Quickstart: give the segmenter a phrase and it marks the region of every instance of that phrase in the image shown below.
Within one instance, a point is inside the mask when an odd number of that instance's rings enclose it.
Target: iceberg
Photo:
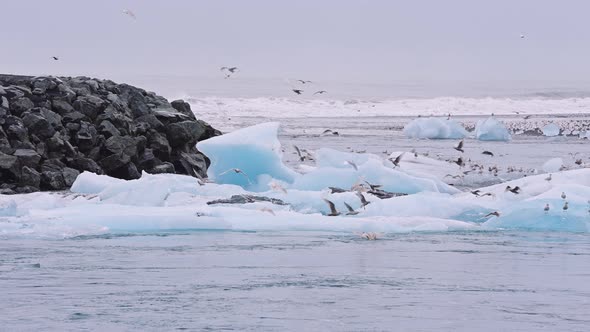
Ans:
[[[474,132],[476,139],[484,141],[507,141],[511,140],[511,136],[504,124],[493,117],[486,118],[488,119],[478,121]]]
[[[543,135],[549,137],[558,136],[560,132],[560,128],[554,123],[550,123],[546,125],[541,129],[543,134]]]
[[[208,171],[208,177],[221,184],[233,184],[256,191],[267,190],[267,183],[258,178],[268,179],[268,176],[291,184],[297,173],[282,164],[281,145],[277,137],[279,126],[278,122],[265,123],[242,129],[197,143],[197,149],[202,152],[212,161]],[[240,170],[238,172],[232,170]]]
[[[413,120],[404,127],[403,132],[405,136],[409,138],[432,139],[460,139],[467,136],[467,132],[461,124],[452,119],[430,118],[419,118]]]

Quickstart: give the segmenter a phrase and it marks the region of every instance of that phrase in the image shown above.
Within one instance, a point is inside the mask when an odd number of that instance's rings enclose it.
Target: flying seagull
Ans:
[[[482,154],[492,156],[493,158],[494,154],[490,151],[486,151],[488,150],[484,151],[483,150]]]
[[[361,202],[361,205],[364,209],[366,205],[370,204],[371,203],[367,201],[362,193],[357,191],[356,194],[358,198],[359,196],[359,198]]]
[[[238,67],[228,67],[224,66],[220,68],[220,71],[224,72],[225,76],[225,78],[227,78],[231,77],[231,75],[238,71],[239,71]]]
[[[262,212],[266,212],[272,214],[273,216],[276,215],[275,213],[272,209],[265,207],[258,209]]]
[[[458,160],[453,162],[456,164],[460,167],[466,166],[465,165],[465,163],[461,157],[460,157],[457,159]]]
[[[524,39],[525,37],[524,33],[523,35],[522,33],[520,36],[521,39]]]
[[[566,199],[566,195],[564,191],[563,193],[562,191],[561,198],[565,200]]]
[[[551,181],[552,179],[552,174],[548,174],[550,175],[544,179],[547,181]]]
[[[354,171],[358,171],[358,166],[352,161],[346,161],[346,163],[353,167],[356,170]]]
[[[301,95],[303,91],[304,90],[298,89],[292,89],[292,91],[298,95]]]
[[[489,213],[482,218],[486,218],[491,216],[495,216],[498,217],[500,216],[500,212],[496,211]]]
[[[336,216],[340,215],[340,212],[337,211],[335,207],[334,203],[326,199],[322,199],[329,205],[330,211],[330,213],[326,215],[329,216]]]
[[[302,163],[305,159],[305,156],[303,156],[299,148],[295,145],[293,145],[300,160]]]
[[[350,205],[345,202],[344,203],[344,204],[348,210],[349,211],[345,214],[348,215],[356,215],[360,212],[354,210]]]
[[[454,149],[461,152],[462,153],[464,153],[463,146],[464,142],[462,139],[455,148],[454,146]]]
[[[233,172],[237,174],[241,174],[247,179],[248,183],[252,184],[251,180],[250,180],[249,176],[240,169],[236,168],[232,168],[219,174],[219,176],[221,176],[233,171]]]
[[[302,84],[311,83],[313,82],[308,80],[304,80],[298,79],[300,80],[296,80]]]
[[[390,158],[387,159],[393,163],[395,167],[399,166],[399,164],[401,161],[402,157],[404,153],[402,153],[395,158],[396,159]]]
[[[505,191],[509,191],[513,193],[514,194],[519,194],[521,189],[519,186],[515,186],[513,189],[511,186],[507,186],[505,190]]]
[[[122,13],[123,13],[134,19],[137,19],[135,15],[131,10],[127,9],[123,10]]]
[[[360,236],[365,239],[368,240],[377,240],[377,233],[371,232],[363,232]]]
[[[568,210],[568,203],[567,200],[564,204],[563,208],[562,208],[564,212]]]
[[[367,181],[363,181],[370,187],[371,190],[377,190],[383,186],[379,184],[372,184]]]
[[[324,90],[318,90],[320,91],[316,91],[313,95],[320,94],[320,95],[328,92]]]
[[[333,131],[329,129],[327,129],[323,131],[321,135],[326,135],[330,134],[332,135],[339,136],[339,133],[337,131]]]
[[[54,56],[52,56],[52,59],[56,61],[60,60],[59,59],[58,57]]]

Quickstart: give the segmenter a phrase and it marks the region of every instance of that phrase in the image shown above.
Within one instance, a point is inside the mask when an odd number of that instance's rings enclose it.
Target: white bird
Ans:
[[[136,17],[134,13],[130,10],[128,9],[126,9],[121,12],[123,13],[134,19],[136,19]]]
[[[242,174],[247,180],[249,184],[253,184],[252,183],[248,175],[241,170],[237,168],[232,168],[219,174],[219,176],[221,176],[233,171],[234,173],[238,174]]]
[[[521,39],[524,39],[525,37],[524,33],[523,35],[522,33],[520,36]]]
[[[552,174],[548,174],[550,175],[546,178],[544,179],[547,181],[551,181],[552,179]]]
[[[358,171],[358,166],[352,161],[346,161],[346,163],[353,167],[356,170],[354,171]]]

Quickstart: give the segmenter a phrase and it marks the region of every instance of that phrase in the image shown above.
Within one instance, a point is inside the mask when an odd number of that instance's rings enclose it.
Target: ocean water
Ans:
[[[34,331],[43,330],[66,331],[97,330],[120,331],[226,330],[253,331],[457,331],[586,331],[590,322],[587,311],[590,299],[590,264],[590,236],[586,233],[489,232],[414,233],[382,235],[378,241],[366,241],[353,234],[330,232],[187,232],[114,235],[69,238],[62,240],[0,240],[0,331]]]

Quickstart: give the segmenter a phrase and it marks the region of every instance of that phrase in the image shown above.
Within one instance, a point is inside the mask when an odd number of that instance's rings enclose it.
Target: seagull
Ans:
[[[320,94],[320,95],[328,92],[324,90],[318,90],[320,91],[316,91],[313,95]]]
[[[563,208],[562,208],[564,212],[568,210],[568,203],[567,200],[564,204]]]
[[[301,83],[301,84],[312,83],[312,81],[306,80],[302,80],[298,79],[300,80],[296,80]]]
[[[453,148],[456,150],[462,152],[460,153],[464,153],[463,146],[464,142],[462,139],[457,146]]]
[[[228,67],[224,66],[220,68],[220,72],[221,71],[225,73],[225,77],[226,79],[232,77],[230,76],[236,72],[236,71],[240,71],[238,69],[238,67]]]
[[[401,159],[404,153],[402,153],[395,158],[396,159],[390,158],[387,159],[393,163],[395,167],[399,166],[399,164],[401,161]]]
[[[561,198],[565,200],[566,199],[566,195],[564,191],[563,193],[562,191]]]
[[[521,39],[524,39],[525,37],[524,33],[523,35],[522,33],[520,36]]]
[[[496,211],[489,213],[482,218],[486,218],[491,216],[495,216],[498,217],[500,216],[500,212]]]
[[[382,185],[378,184],[372,184],[367,181],[363,181],[370,187],[371,190],[376,190],[382,187]]]
[[[473,190],[475,191],[471,191],[471,195],[472,194],[476,196],[480,196],[480,192],[482,191],[478,190]]]
[[[280,191],[286,194],[288,193],[286,189],[278,183],[274,181],[273,181],[269,183],[269,187],[273,190],[278,192],[279,191]]]
[[[513,189],[511,186],[507,186],[505,190],[505,191],[509,191],[515,194],[519,194],[521,189],[519,186],[515,186]]]
[[[350,161],[346,161],[346,163],[352,166],[355,170],[356,171],[358,171],[358,167],[354,162]]]
[[[483,150],[482,154],[492,156],[493,158],[494,154],[490,151],[486,151],[488,150],[484,151]]]
[[[298,95],[302,95],[300,94],[304,91],[303,90],[299,89],[292,89],[292,91]]]
[[[122,13],[123,13],[134,19],[137,19],[135,15],[131,10],[127,9],[123,10]]]
[[[550,208],[549,204],[547,203],[544,208],[545,214],[547,214],[549,212]]]
[[[526,117],[525,115],[523,119],[526,120],[530,118],[531,118],[532,115],[526,115]]]
[[[582,159],[577,159],[575,162],[575,164],[579,166],[582,165],[583,162]]]
[[[455,160],[454,163],[455,163],[461,167],[465,166],[465,163],[461,157],[459,157],[456,162]]]
[[[59,59],[58,57],[54,56],[52,56],[52,59],[56,61],[60,60]]]
[[[326,216],[336,216],[340,215],[340,212],[337,211],[335,207],[334,203],[326,199],[323,199],[329,206],[331,212]]]
[[[301,162],[305,161],[305,156],[302,156],[300,149],[295,145],[293,145],[296,151],[297,155],[298,155]]]
[[[364,209],[366,205],[370,204],[371,203],[367,201],[362,193],[357,191],[356,194],[358,198],[359,196],[359,198],[361,202],[361,205]]]
[[[354,210],[350,205],[345,202],[344,203],[344,204],[348,210],[349,211],[345,214],[348,215],[356,215],[360,212]]]
[[[552,179],[552,174],[550,173],[548,177],[545,178],[546,181],[551,181]]]
[[[219,174],[219,176],[221,176],[228,173],[233,171],[234,173],[238,174],[242,174],[247,180],[251,185],[252,183],[250,179],[246,173],[245,173],[241,170],[237,168],[232,168],[228,170]]]
[[[333,131],[329,129],[327,129],[323,131],[321,135],[326,135],[331,134],[337,136],[339,136],[339,133],[337,131]]]

